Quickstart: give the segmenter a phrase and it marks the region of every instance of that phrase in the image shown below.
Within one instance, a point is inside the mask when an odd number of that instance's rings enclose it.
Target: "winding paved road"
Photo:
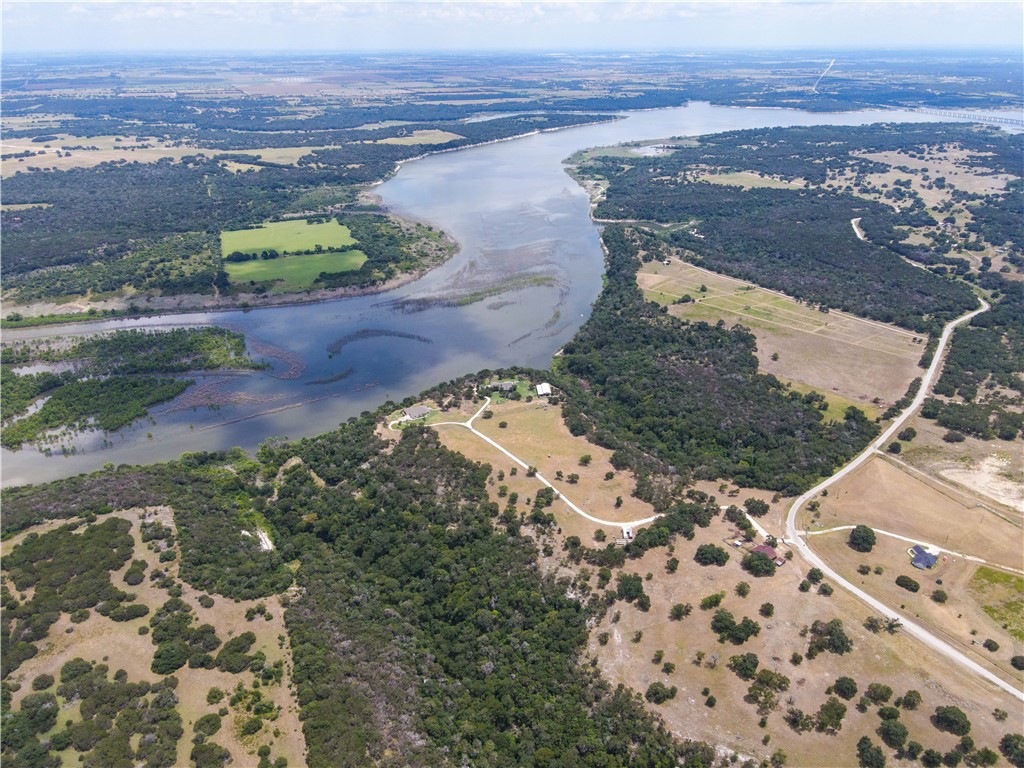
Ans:
[[[918,392],[911,403],[877,439],[848,464],[795,500],[789,510],[786,521],[786,541],[795,547],[810,564],[819,568],[837,585],[852,593],[884,617],[900,620],[905,631],[931,648],[1024,702],[1024,692],[995,674],[922,626],[908,619],[841,576],[811,549],[801,534],[808,535],[806,531],[797,531],[796,516],[802,506],[822,491],[859,468],[894,435],[919,407],[927,396],[941,366],[942,359],[954,329],[989,309],[990,305],[981,298],[981,307],[950,322],[944,329],[929,367],[924,375]]]

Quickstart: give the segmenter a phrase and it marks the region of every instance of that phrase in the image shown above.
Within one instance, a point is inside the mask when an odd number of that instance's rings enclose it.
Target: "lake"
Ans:
[[[239,446],[251,451],[267,436],[304,437],[328,431],[349,417],[467,373],[513,365],[547,368],[553,355],[576,333],[600,290],[603,259],[596,225],[589,219],[589,199],[565,172],[562,161],[579,149],[629,141],[695,135],[745,128],[825,124],[857,125],[881,121],[922,122],[939,118],[907,111],[880,110],[851,113],[808,113],[794,110],[720,107],[696,102],[685,107],[629,113],[614,122],[549,132],[474,148],[438,154],[405,163],[397,175],[375,189],[390,211],[446,230],[462,247],[457,256],[422,278],[390,292],[313,304],[227,312],[182,314],[7,332],[6,339],[89,333],[101,330],[218,324],[245,334],[253,356],[273,364],[270,372],[199,375],[195,386],[174,401],[152,409],[150,417],[114,434],[88,433],[75,437],[73,454],[47,456],[32,448],[2,452],[2,484],[11,485],[51,480],[101,468],[106,462],[140,464],[172,459],[184,451],[215,450]]]

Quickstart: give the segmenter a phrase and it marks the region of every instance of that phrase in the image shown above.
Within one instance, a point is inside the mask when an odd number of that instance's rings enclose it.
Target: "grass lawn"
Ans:
[[[985,566],[980,566],[969,583],[969,590],[981,604],[984,611],[995,621],[1006,628],[1011,635],[1018,640],[1024,640],[1024,600],[1021,596],[1024,592],[1024,578]]]
[[[276,281],[273,290],[279,292],[309,288],[322,272],[340,272],[359,269],[367,257],[363,252],[355,250],[338,253],[327,253],[289,256],[270,260],[257,260],[233,263],[225,263],[224,267],[232,283],[237,284],[252,281]]]
[[[310,250],[319,244],[324,248],[336,248],[356,243],[348,228],[333,220],[313,224],[299,219],[264,224],[254,229],[221,232],[222,255],[226,256],[234,252],[253,253],[272,249],[281,252],[287,251]]]

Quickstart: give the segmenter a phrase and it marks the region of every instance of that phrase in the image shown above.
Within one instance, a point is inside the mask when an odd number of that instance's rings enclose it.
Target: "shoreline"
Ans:
[[[107,307],[124,314],[90,317],[71,317],[67,320],[2,329],[7,333],[72,325],[196,313],[216,313],[253,310],[274,307],[316,304],[389,292],[417,280],[456,257],[462,250],[461,244],[444,231],[445,239],[455,247],[450,255],[436,264],[397,276],[380,285],[337,289],[317,289],[299,293],[282,294],[257,298],[255,294],[242,294],[237,302],[225,303],[224,299],[217,297],[202,300],[194,304],[163,307],[132,313],[126,311],[134,301],[129,298],[116,299],[127,304],[124,310],[114,307]],[[405,164],[439,154],[462,151],[520,139],[540,134],[609,123],[623,118],[624,112],[608,114],[608,119],[574,125],[537,129],[521,134],[455,147],[427,151],[415,156],[396,161],[395,168],[382,178],[364,185],[358,192],[377,197],[373,190],[395,176]],[[20,311],[19,306],[27,310],[44,305],[39,304],[0,306],[0,316]],[[392,216],[409,223],[423,223],[395,214],[382,205],[379,213]],[[207,294],[180,294],[179,298],[205,296]],[[151,297],[155,300],[172,300],[176,297]],[[37,315],[25,315],[26,318],[48,314],[63,314],[42,312]],[[75,301],[59,306],[82,305]],[[90,309],[102,310],[94,305],[82,311]]]

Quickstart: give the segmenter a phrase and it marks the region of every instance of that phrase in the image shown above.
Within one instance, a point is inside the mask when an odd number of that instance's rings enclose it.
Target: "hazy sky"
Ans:
[[[913,1],[811,0],[667,2],[593,0],[589,2],[536,1],[468,2],[437,0],[397,2],[354,2],[306,0],[256,2],[236,0],[110,2],[106,0],[68,2],[2,0],[2,46],[7,51],[307,50],[349,51],[410,49],[421,50],[539,49],[546,50],[694,50],[716,48],[950,48],[1021,49],[1024,45],[1024,4],[1019,0]]]

